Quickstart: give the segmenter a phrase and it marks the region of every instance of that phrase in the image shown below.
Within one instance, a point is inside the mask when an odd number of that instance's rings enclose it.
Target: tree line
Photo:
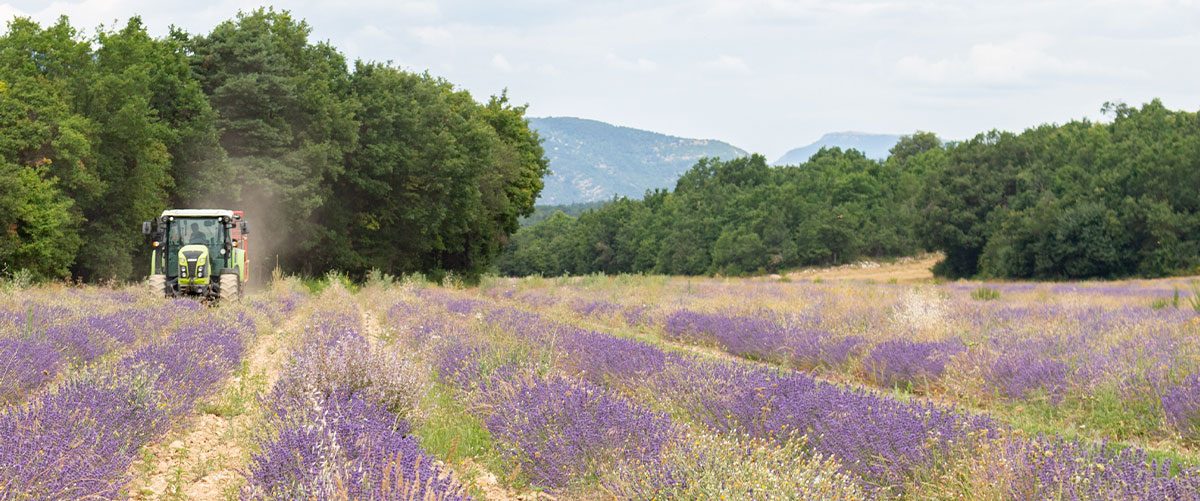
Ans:
[[[548,168],[538,137],[527,125],[524,106],[512,105],[504,93],[481,102],[442,79],[401,70],[389,64],[358,61],[351,67],[339,51],[327,43],[310,41],[311,26],[283,11],[259,9],[223,22],[206,34],[190,34],[174,28],[164,37],[152,37],[136,16],[122,27],[85,36],[64,17],[48,27],[24,18],[12,19],[0,41],[0,232],[0,273],[28,270],[37,278],[128,279],[146,275],[149,259],[139,226],[167,207],[244,208],[253,226],[252,253],[265,265],[314,274],[336,269],[358,276],[372,269],[393,273],[452,271],[472,275],[488,270],[521,217],[530,214]]]
[[[802,165],[770,167],[761,155],[731,160],[703,159],[679,180],[673,191],[649,191],[641,201],[622,198],[573,218],[559,213],[517,232],[498,262],[502,273],[555,275],[597,273],[739,274],[772,272],[805,265],[833,265],[862,259],[904,256],[923,251],[941,251],[946,257],[934,270],[942,276],[1050,279],[1107,278],[1130,276],[1160,276],[1200,271],[1200,117],[1196,112],[1171,111],[1156,100],[1137,108],[1121,104],[1105,104],[1106,122],[1079,120],[1060,125],[1043,125],[1018,133],[991,131],[965,141],[945,142],[929,132],[902,137],[885,161],[874,161],[853,150],[823,149]]]

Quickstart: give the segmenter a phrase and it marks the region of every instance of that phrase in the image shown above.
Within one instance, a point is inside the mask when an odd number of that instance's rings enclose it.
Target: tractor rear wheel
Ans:
[[[155,275],[150,275],[147,281],[147,288],[151,293],[161,297],[166,295],[166,276],[162,274],[153,274]]]
[[[239,301],[242,295],[240,279],[236,273],[224,273],[219,276],[219,299],[222,301]]]

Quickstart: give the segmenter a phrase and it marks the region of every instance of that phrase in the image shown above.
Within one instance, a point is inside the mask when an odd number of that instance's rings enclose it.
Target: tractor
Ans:
[[[248,226],[242,211],[211,209],[172,209],[163,211],[156,220],[143,222],[142,231],[151,241],[151,265],[147,285],[152,292],[170,297],[189,296],[209,300],[239,300],[248,278],[247,244]]]

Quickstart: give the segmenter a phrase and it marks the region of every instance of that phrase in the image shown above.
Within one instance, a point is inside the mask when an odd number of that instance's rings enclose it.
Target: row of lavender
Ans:
[[[1139,413],[1137,427],[1129,435],[1154,435],[1157,430],[1169,427],[1190,443],[1200,439],[1200,374],[1186,361],[1196,356],[1180,337],[1155,335],[1154,331],[1099,350],[1095,341],[1081,335],[1065,340],[1051,335],[1022,337],[1008,336],[991,339],[987,345],[970,347],[960,336],[931,341],[892,339],[871,344],[862,336],[837,336],[826,330],[786,324],[767,315],[747,316],[680,310],[668,315],[661,328],[669,339],[698,344],[713,344],[736,356],[775,361],[802,369],[820,368],[847,371],[883,388],[901,388],[927,394],[944,388],[946,379],[963,376],[963,372],[975,372],[982,391],[964,391],[961,384],[948,394],[966,397],[994,396],[1007,401],[1039,401],[1059,407],[1068,396],[1073,402],[1108,394]],[[1129,312],[1096,312],[1091,317],[1076,319],[1081,323],[1099,323]]]
[[[636,497],[657,497],[689,488],[685,483],[702,481],[713,472],[689,464],[697,455],[669,453],[694,447],[689,425],[704,424],[734,441],[746,434],[783,443],[805,441],[800,436],[815,427],[826,433],[809,433],[809,444],[819,454],[788,452],[811,470],[779,477],[784,483],[747,486],[784,489],[784,495],[803,497],[857,497],[858,487],[828,468],[839,463],[820,461],[821,456],[837,455],[852,473],[877,494],[901,491],[910,471],[956,439],[987,432],[990,424],[929,407],[892,405],[871,395],[842,392],[828,385],[818,388],[812,379],[794,378],[737,364],[707,362],[698,358],[666,353],[650,345],[550,322],[535,314],[466,299],[441,297],[437,292],[425,292],[425,299],[442,302],[450,312],[478,313],[485,323],[515,336],[519,341],[509,360],[489,369],[489,360],[496,358],[496,348],[481,343],[482,336],[456,336],[444,344],[439,371],[445,380],[482,398],[490,430],[512,448],[512,454],[539,484],[554,488],[566,487],[566,480],[608,470],[624,474],[608,480],[608,489]],[[935,435],[894,433],[888,428],[906,419],[909,426],[935,428],[946,437],[944,443],[927,446],[925,438]],[[743,458],[731,457],[721,471],[731,485],[756,468]],[[551,369],[519,371],[521,347],[551,361]],[[638,467],[623,467],[595,459],[616,456]],[[685,421],[681,423],[634,402],[645,402]],[[842,433],[838,426],[863,428],[869,435]],[[878,412],[867,414],[848,412],[849,421],[834,413],[877,408]],[[521,373],[554,372],[568,376],[534,377]],[[852,447],[846,440],[859,440],[873,448]],[[814,408],[824,401],[833,405],[827,409]],[[443,334],[454,331],[443,327],[434,330]],[[688,473],[704,472],[696,479]],[[911,455],[896,454],[907,449]]]
[[[642,343],[549,323],[527,314],[508,313],[513,320],[493,319],[527,333],[532,343],[553,343],[579,374],[609,382],[649,401],[658,399],[715,429],[785,440],[803,433],[812,447],[840,459],[842,465],[878,493],[931,488],[958,489],[958,494],[991,492],[1001,497],[1091,497],[1196,498],[1200,479],[1196,471],[1170,476],[1170,465],[1149,460],[1141,451],[1130,449],[1120,451],[1047,437],[1024,439],[982,417],[964,415],[931,404],[898,402],[869,392],[849,390],[816,381],[800,373],[772,370],[743,364],[712,362],[665,352]]]
[[[330,289],[321,299],[322,306],[312,313],[293,356],[264,402],[268,411],[268,432],[262,437],[260,452],[253,455],[242,494],[243,499],[400,499],[445,500],[468,499],[462,486],[439,464],[423,451],[415,437],[410,435],[410,421],[418,413],[418,402],[426,390],[425,372],[411,360],[372,344],[360,331],[362,319],[350,296],[342,289]]]
[[[1094,287],[996,287],[1007,295],[1000,301],[978,301],[963,286],[915,289],[903,286],[792,284],[705,284],[692,292],[664,291],[662,305],[647,308],[645,287],[628,287],[599,294],[590,290],[563,288],[573,299],[563,302],[571,311],[602,320],[653,329],[677,341],[716,346],[735,355],[853,379],[882,387],[945,395],[960,401],[1045,405],[1097,433],[1114,439],[1143,438],[1159,441],[1176,436],[1187,442],[1200,442],[1200,330],[1200,316],[1190,309],[1153,309],[1149,304],[1129,305],[1143,296],[1135,286],[1106,287],[1103,294],[1093,294]],[[535,302],[554,303],[542,291],[497,290],[498,294]],[[630,299],[618,303],[596,298],[614,295]],[[1112,295],[1124,290],[1128,303]],[[1111,404],[1097,410],[1096,399]],[[1124,425],[1104,427],[1105,419]]]
[[[665,447],[679,432],[668,416],[650,411],[595,384],[561,374],[537,347],[512,343],[504,331],[490,331],[469,316],[485,306],[482,302],[445,296],[434,291],[424,291],[421,301],[399,301],[387,312],[391,324],[405,326],[406,343],[413,349],[433,354],[440,382],[453,388],[459,400],[483,421],[507,460],[513,462],[535,486],[562,491],[590,480],[604,484],[611,491],[630,496],[617,472],[657,467]]]
[[[89,346],[111,347],[113,338],[138,347],[124,356],[87,365],[60,377],[64,380],[23,404],[13,405],[0,414],[0,498],[62,499],[116,498],[129,480],[128,470],[140,447],[163,435],[177,419],[190,412],[199,399],[211,393],[241,360],[245,346],[255,331],[255,321],[241,312],[233,316],[219,314],[197,304],[181,302],[168,305],[155,302],[136,310],[118,309],[112,314],[131,313],[133,319],[107,317],[112,323],[99,322],[87,314],[31,315],[25,317],[47,330],[77,329],[77,334],[49,339],[73,339]],[[138,331],[156,322],[174,325],[160,338]],[[19,351],[9,358],[24,363],[33,357]],[[163,322],[163,314],[170,314],[177,323]],[[110,292],[120,300],[124,292]],[[43,369],[46,374],[61,367]],[[141,325],[128,324],[142,318]]]
[[[138,297],[123,291],[72,288],[60,291],[34,290],[20,296],[11,295],[0,302],[0,352],[10,354],[0,361],[0,406],[23,402],[58,379],[72,368],[82,368],[107,356],[113,356],[160,337],[172,323],[166,322],[151,322],[151,318],[175,318],[189,309],[190,302],[169,303],[138,301]]]

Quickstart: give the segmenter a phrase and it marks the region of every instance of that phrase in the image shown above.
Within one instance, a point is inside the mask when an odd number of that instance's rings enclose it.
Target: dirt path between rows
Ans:
[[[360,304],[356,304],[360,313],[362,325],[365,337],[372,349],[375,349],[381,340],[384,333],[383,329],[376,316],[370,308],[364,307]]]
[[[146,448],[130,470],[134,477],[128,488],[130,500],[171,499],[237,499],[241,478],[239,471],[250,457],[247,448],[262,418],[257,401],[262,391],[268,391],[279,377],[284,357],[290,352],[287,333],[297,331],[307,314],[295,310],[282,325],[257,336],[249,347],[244,367],[232,376],[220,392],[198,407],[198,411],[163,440]]]
[[[921,256],[901,258],[894,262],[884,263],[869,261],[833,267],[810,268],[793,271],[786,274],[789,279],[809,280],[858,281],[884,282],[893,281],[900,283],[916,283],[929,281],[934,278],[932,271],[933,266],[943,258],[940,254],[930,254]]]

